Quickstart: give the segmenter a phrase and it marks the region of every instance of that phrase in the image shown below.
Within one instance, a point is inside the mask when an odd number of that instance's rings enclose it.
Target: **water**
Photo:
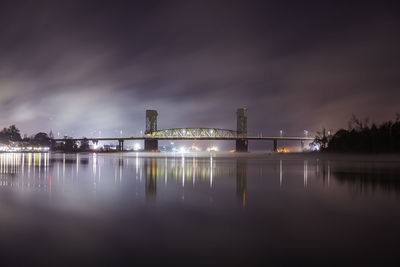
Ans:
[[[267,266],[330,265],[398,266],[400,234],[400,158],[393,156],[385,158],[303,155],[233,154],[140,154],[135,153],[113,154],[7,154],[0,154],[0,249],[2,264],[31,266],[36,264],[59,266],[78,266],[163,264],[214,266],[218,265]]]

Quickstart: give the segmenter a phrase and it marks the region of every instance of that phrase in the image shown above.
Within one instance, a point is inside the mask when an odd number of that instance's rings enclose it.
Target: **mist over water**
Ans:
[[[393,156],[386,159],[308,155],[285,155],[258,153],[233,154],[229,153],[154,153],[65,154],[49,153],[2,153],[0,157],[0,249],[3,260],[12,265],[52,264],[56,266],[136,264],[227,265],[289,265],[293,264],[380,265],[397,265],[400,212],[400,158]]]

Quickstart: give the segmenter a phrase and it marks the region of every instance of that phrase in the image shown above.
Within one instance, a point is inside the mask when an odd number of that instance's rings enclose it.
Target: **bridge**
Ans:
[[[233,130],[216,128],[178,128],[157,130],[157,118],[158,114],[156,110],[146,110],[146,128],[145,135],[141,136],[121,137],[88,138],[70,138],[67,140],[78,141],[82,141],[87,140],[97,144],[100,141],[119,141],[119,151],[124,151],[124,141],[133,140],[144,140],[144,151],[158,151],[158,141],[165,140],[227,140],[236,141],[236,152],[248,152],[248,141],[255,140],[273,141],[274,151],[277,151],[278,145],[278,141],[299,141],[303,150],[304,146],[304,142],[313,140],[315,138],[305,137],[298,137],[256,136],[247,136],[247,108],[239,108],[237,111],[237,131]],[[56,142],[64,142],[68,139],[64,138],[62,139],[52,139]]]

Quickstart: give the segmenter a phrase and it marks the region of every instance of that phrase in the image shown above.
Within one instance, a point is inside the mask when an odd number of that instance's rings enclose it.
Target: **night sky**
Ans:
[[[348,1],[291,1],[175,1],[42,1],[8,1],[0,0],[0,127],[15,124],[28,135],[41,131],[80,136],[99,135],[93,131],[102,130],[102,136],[118,135],[121,129],[126,136],[138,135],[145,126],[145,109],[156,109],[159,113],[158,128],[189,127],[203,127],[236,128],[236,109],[243,106],[248,107],[248,125],[250,134],[278,135],[282,128],[287,135],[303,135],[304,129],[314,132],[324,127],[335,130],[346,126],[352,113],[378,122],[395,118],[396,112],[400,112],[400,27],[399,10],[388,2],[378,1],[369,4],[363,1],[353,4]]]

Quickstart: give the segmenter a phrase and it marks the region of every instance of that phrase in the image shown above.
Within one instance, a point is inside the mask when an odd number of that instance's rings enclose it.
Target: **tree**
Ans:
[[[12,125],[7,128],[2,128],[4,129],[0,131],[0,139],[4,141],[21,141],[22,139],[20,134],[20,130],[14,125]]]
[[[44,132],[40,132],[36,134],[33,139],[34,144],[40,146],[45,146],[50,147],[51,145],[51,140],[49,136],[45,133]]]
[[[373,123],[370,128],[368,118],[363,121],[358,119],[353,115],[349,123],[349,129],[347,130],[342,129],[335,133],[328,141],[327,151],[338,152],[374,153],[400,152],[400,116],[397,114],[395,121],[387,121],[378,126]]]
[[[87,138],[85,136],[81,142],[80,147],[81,150],[88,150],[89,148],[89,142]]]
[[[70,138],[66,139],[65,139],[63,148],[64,150],[65,151],[70,152],[74,150],[75,148],[76,150],[76,145],[75,141]]]
[[[326,129],[324,128],[322,132],[318,131],[316,136],[312,143],[310,145],[311,148],[314,149],[318,150],[321,149],[325,149],[327,146],[328,141],[328,137],[326,135]]]

